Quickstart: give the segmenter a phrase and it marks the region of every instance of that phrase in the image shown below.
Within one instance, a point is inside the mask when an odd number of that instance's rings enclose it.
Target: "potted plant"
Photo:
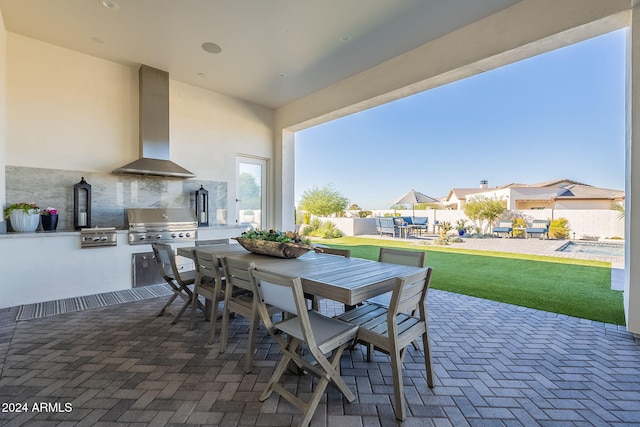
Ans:
[[[48,231],[52,231],[56,230],[58,221],[58,213],[56,208],[48,207],[40,212],[43,230]]]
[[[458,232],[459,236],[463,236],[467,230],[466,221],[462,219],[456,221],[456,228]]]
[[[39,223],[39,207],[34,203],[19,202],[21,203],[10,204],[5,210],[5,219],[9,219],[13,230],[19,232],[31,232],[35,231]]]

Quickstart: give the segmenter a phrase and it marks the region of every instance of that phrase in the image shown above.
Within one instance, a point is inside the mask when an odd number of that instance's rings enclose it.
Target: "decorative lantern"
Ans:
[[[196,190],[195,194],[196,200],[195,207],[196,205],[196,215],[199,226],[209,226],[209,212],[208,195],[208,191],[201,185],[200,189]]]
[[[73,215],[74,225],[74,229],[91,228],[91,185],[87,183],[83,176],[80,182],[74,185],[74,210]]]

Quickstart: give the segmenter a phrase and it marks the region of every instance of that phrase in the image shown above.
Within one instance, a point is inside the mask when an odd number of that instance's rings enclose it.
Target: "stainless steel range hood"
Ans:
[[[113,171],[118,174],[136,174],[183,178],[194,178],[194,174],[170,160],[169,125],[169,76],[167,72],[144,65],[139,68],[139,127],[140,139],[139,144],[140,158]]]

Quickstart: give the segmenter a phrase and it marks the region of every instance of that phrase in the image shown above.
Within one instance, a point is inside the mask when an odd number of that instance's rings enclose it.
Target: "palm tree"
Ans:
[[[619,212],[618,217],[618,219],[624,219],[625,217],[625,206],[621,202],[617,202],[612,204],[611,209]]]

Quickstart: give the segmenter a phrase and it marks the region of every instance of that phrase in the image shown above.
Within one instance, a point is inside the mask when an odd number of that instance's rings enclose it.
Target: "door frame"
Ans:
[[[249,164],[258,165],[262,167],[261,180],[262,178],[261,190],[260,228],[264,228],[268,220],[268,200],[269,176],[270,159],[262,157],[242,154],[236,154],[236,171],[235,175],[236,181],[235,196],[235,225],[240,226],[240,211],[239,207],[240,187],[240,166],[242,163]]]

